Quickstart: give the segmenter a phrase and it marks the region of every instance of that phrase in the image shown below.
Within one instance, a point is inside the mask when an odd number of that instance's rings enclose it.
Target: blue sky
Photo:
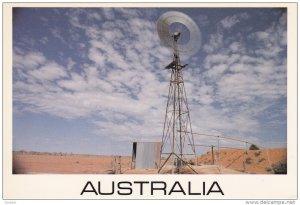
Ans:
[[[131,154],[132,141],[161,141],[170,73],[164,67],[172,61],[172,52],[162,45],[156,32],[156,21],[164,12],[172,10],[180,11],[190,16],[199,26],[201,33],[201,48],[195,55],[183,59],[182,63],[190,63],[184,71],[185,86],[189,103],[193,132],[205,132],[246,139],[267,147],[284,147],[287,135],[287,100],[287,18],[285,9],[237,8],[233,9],[211,8],[163,8],[17,8],[13,14],[13,149],[18,150],[99,154]],[[215,140],[194,135],[196,144],[216,144]],[[230,141],[221,141],[221,145],[238,147],[243,145]],[[196,152],[201,153],[208,150],[198,147]]]

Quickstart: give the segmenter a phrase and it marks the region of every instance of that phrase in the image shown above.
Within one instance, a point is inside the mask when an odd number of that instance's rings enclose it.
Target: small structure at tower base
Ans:
[[[132,157],[132,161],[131,168],[134,169],[158,169],[160,166],[160,158],[161,146],[161,142],[133,142]]]

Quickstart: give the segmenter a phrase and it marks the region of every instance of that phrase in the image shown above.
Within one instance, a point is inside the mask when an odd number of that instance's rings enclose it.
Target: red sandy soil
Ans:
[[[25,152],[13,152],[13,173],[18,174],[114,174],[118,174],[114,156],[83,155],[75,154],[51,153]],[[282,164],[286,164],[287,160],[287,152],[286,148],[272,148],[274,149],[262,150],[248,150],[220,149],[220,161],[218,164],[218,151],[214,150],[215,158],[215,165],[212,164],[212,160],[211,151],[198,157],[198,163],[196,158],[191,160],[195,164],[190,166],[199,174],[243,174],[247,173],[256,174],[272,174],[273,172],[272,165],[281,163]],[[139,170],[135,169],[131,169],[131,157],[127,156],[121,156],[121,174],[157,174],[159,170],[155,169]],[[195,174],[192,169],[186,166],[180,170],[180,173],[185,174]],[[172,173],[172,165],[166,165],[161,171],[162,174]]]
[[[58,174],[114,174],[114,156],[83,155],[74,154],[48,153],[19,152],[13,152],[13,172],[17,174],[38,174],[40,173],[47,174],[51,173]],[[131,158],[127,156],[125,157],[121,157],[121,171],[126,169],[130,169],[131,163]]]
[[[271,174],[273,170],[272,169],[272,165],[281,164],[279,163],[286,164],[287,162],[287,148],[271,148],[273,149],[253,150],[248,150],[220,149],[220,161],[218,164],[218,151],[216,150],[214,151],[215,165],[220,165],[224,168],[226,168],[248,173],[259,174]],[[212,165],[212,156],[211,151],[207,153],[198,157],[198,164],[207,165]],[[196,159],[193,159],[193,163],[197,161]],[[244,163],[245,165],[245,170],[244,167]]]

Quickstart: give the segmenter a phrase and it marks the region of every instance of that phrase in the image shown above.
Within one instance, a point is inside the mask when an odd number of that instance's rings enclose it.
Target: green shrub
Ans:
[[[250,145],[249,150],[259,150],[259,147],[257,145],[253,144],[251,144],[251,147]]]

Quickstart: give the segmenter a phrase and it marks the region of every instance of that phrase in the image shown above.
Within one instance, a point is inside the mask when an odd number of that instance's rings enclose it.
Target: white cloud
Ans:
[[[13,52],[13,64],[15,68],[32,69],[34,69],[40,65],[45,63],[46,61],[46,59],[44,55],[40,52],[29,52],[24,55],[23,55],[20,53]],[[15,48],[13,49],[16,51],[19,49]]]
[[[95,12],[89,13],[91,12],[87,13],[87,18],[90,20],[101,20],[102,18],[100,14]]]
[[[279,23],[270,25],[266,30],[253,33],[249,35],[249,38],[254,41],[258,41],[256,42],[261,45],[255,50],[255,53],[266,58],[273,58],[277,57],[280,53],[280,52],[285,51],[286,47],[287,40],[286,31],[286,13],[283,13],[279,20]]]
[[[109,20],[113,20],[114,19],[115,15],[113,11],[113,9],[109,8],[104,8],[103,11],[104,17]]]
[[[242,53],[244,50],[243,45],[242,47],[241,43],[237,42],[233,42],[229,47],[232,52],[235,53]]]
[[[262,49],[258,49],[254,52],[258,55],[261,55],[266,57],[267,58],[272,58],[278,56],[278,55],[283,49],[278,46],[273,46],[269,49],[264,48]]]
[[[221,20],[220,22],[221,24],[224,29],[229,29],[238,23],[242,20],[246,20],[250,18],[249,14],[247,13],[239,13],[241,14],[237,14],[232,16],[228,16]]]
[[[44,80],[50,81],[58,79],[67,75],[64,68],[56,63],[54,62],[49,62],[42,66],[38,69],[34,70],[28,72],[28,74],[39,80],[43,81]]]
[[[226,54],[219,52],[220,53],[209,55],[207,56],[204,61],[204,67],[207,69],[211,69],[213,66],[222,64],[226,63],[227,67],[234,63],[240,59],[240,55],[239,54],[235,54],[229,55],[231,54]]]
[[[131,18],[138,17],[142,14],[141,13],[138,9],[124,8],[116,8],[115,10],[119,12],[123,15],[124,18]]]
[[[224,32],[231,29],[237,24],[242,21],[246,20],[250,18],[249,14],[245,13],[242,13],[231,16],[228,16],[223,19],[218,23],[217,24],[217,32],[213,34],[210,34],[209,41],[203,45],[203,50],[207,53],[213,53],[217,51],[219,51],[220,48],[224,48],[224,40],[225,42],[224,36]],[[236,43],[231,45],[230,47],[231,51],[236,52],[242,52],[243,47],[240,43],[236,42]]]
[[[229,29],[230,28],[239,22],[240,22],[240,21],[236,15],[228,17],[227,17],[222,20],[221,19],[221,24],[225,29]]]
[[[227,69],[228,69],[228,65],[226,64],[219,64],[212,67],[212,68],[207,71],[207,76],[210,78],[216,79],[214,78],[218,77],[222,76]]]
[[[267,41],[269,37],[269,33],[264,31],[260,31],[255,33],[257,38],[257,40],[266,41]]]
[[[61,42],[66,43],[66,41],[62,35],[60,30],[57,28],[51,28],[50,31],[54,37],[60,40]]]
[[[62,80],[58,81],[58,85],[63,88],[66,89],[73,91],[82,91],[86,89],[87,89],[87,84],[84,78],[80,75],[76,73],[71,73],[71,79],[67,80]]]
[[[73,58],[71,58],[70,57],[66,60],[68,61],[67,66],[67,70],[72,70],[74,65],[77,63],[71,59]]]
[[[48,19],[42,16],[43,17],[40,17],[41,20],[45,22],[48,22]]]
[[[106,57],[105,53],[99,51],[96,47],[93,47],[89,49],[89,56],[88,54],[89,59],[93,61],[100,66],[103,66],[105,63]]]
[[[48,40],[49,41],[47,37],[44,37],[40,39],[40,42],[43,44],[47,44]]]
[[[209,42],[203,45],[203,50],[207,53],[212,53],[219,49],[219,48],[223,47],[223,35],[220,31],[219,33],[213,34],[210,36]]]

